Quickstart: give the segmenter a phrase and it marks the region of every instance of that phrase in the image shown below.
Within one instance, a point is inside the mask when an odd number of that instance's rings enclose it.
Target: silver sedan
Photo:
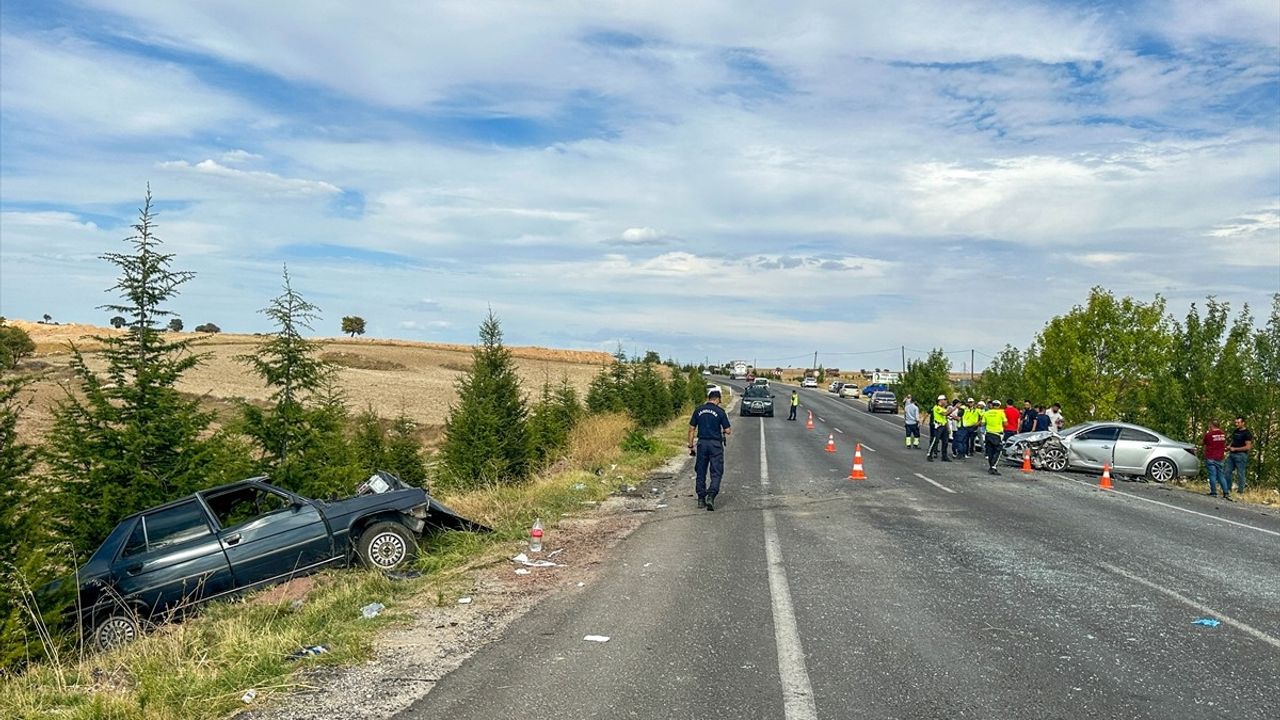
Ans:
[[[1003,452],[1007,459],[1021,463],[1024,448],[1044,446],[1038,452],[1046,469],[1060,471],[1068,469],[1102,471],[1104,464],[1110,464],[1113,473],[1143,477],[1156,482],[1167,482],[1179,477],[1194,477],[1199,473],[1200,463],[1195,445],[1171,439],[1148,428],[1124,422],[1089,422],[1065,429],[1059,434],[1060,448],[1054,443],[1048,431],[1015,434],[1004,441]]]

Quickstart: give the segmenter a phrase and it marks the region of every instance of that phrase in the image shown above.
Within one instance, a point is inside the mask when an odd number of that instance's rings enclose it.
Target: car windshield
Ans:
[[[751,386],[746,389],[745,393],[745,397],[750,398],[766,398],[770,396],[769,390],[765,387],[761,386]]]

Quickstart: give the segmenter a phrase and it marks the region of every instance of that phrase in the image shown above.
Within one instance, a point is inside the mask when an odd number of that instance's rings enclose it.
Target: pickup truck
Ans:
[[[379,471],[359,486],[356,496],[330,502],[307,498],[268,483],[264,476],[212,488],[122,519],[77,574],[81,627],[93,647],[103,650],[132,642],[145,628],[205,602],[334,566],[347,566],[357,562],[385,571],[401,568],[414,557],[419,537],[429,528],[487,531],[486,527],[462,518],[430,497],[426,490],[408,486],[392,474]]]

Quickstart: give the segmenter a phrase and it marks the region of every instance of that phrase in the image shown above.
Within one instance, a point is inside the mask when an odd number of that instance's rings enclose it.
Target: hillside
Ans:
[[[354,412],[368,407],[386,419],[403,413],[419,424],[423,437],[429,441],[436,436],[447,415],[456,378],[471,364],[470,346],[361,338],[319,338],[326,358],[338,366],[339,382]],[[116,335],[125,331],[82,324],[49,325],[19,320],[6,321],[29,332],[37,347],[36,356],[26,361],[23,367],[45,371],[42,379],[32,385],[32,403],[24,415],[19,433],[33,443],[46,432],[51,422],[50,411],[65,393],[60,384],[69,379],[70,342],[86,351],[90,367],[99,367],[92,335]],[[210,407],[226,412],[237,400],[261,401],[267,397],[266,387],[235,357],[250,352],[263,337],[238,334],[199,335],[198,349],[209,356],[203,365],[187,374],[179,389],[203,397]],[[565,376],[585,396],[587,386],[601,366],[614,362],[609,353],[532,347],[511,347],[528,397],[537,393],[545,379],[557,384]]]

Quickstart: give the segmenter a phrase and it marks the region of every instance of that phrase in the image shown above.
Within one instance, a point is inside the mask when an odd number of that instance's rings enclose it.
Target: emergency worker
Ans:
[[[989,466],[989,474],[998,475],[997,466],[1002,448],[1007,417],[1005,413],[1001,408],[1001,401],[993,400],[990,407],[983,414],[983,422],[986,430],[985,439],[986,458]]]
[[[945,395],[939,395],[931,411],[931,441],[926,459],[932,462],[940,450],[942,462],[950,462],[948,455],[948,409]]]
[[[975,438],[981,422],[981,414],[975,405],[974,398],[968,398],[964,405],[961,420],[961,440],[959,444],[960,451],[966,458],[975,452]]]
[[[790,401],[790,410],[788,420],[793,421],[797,421],[797,414],[799,403],[798,391],[792,389]]]
[[[699,507],[713,512],[715,498],[718,493],[724,469],[724,449],[727,436],[731,434],[731,425],[727,414],[721,406],[721,392],[717,386],[707,392],[707,402],[694,410],[689,423],[688,438],[688,447],[694,451],[696,434],[695,489]],[[711,483],[706,483],[709,470]]]

